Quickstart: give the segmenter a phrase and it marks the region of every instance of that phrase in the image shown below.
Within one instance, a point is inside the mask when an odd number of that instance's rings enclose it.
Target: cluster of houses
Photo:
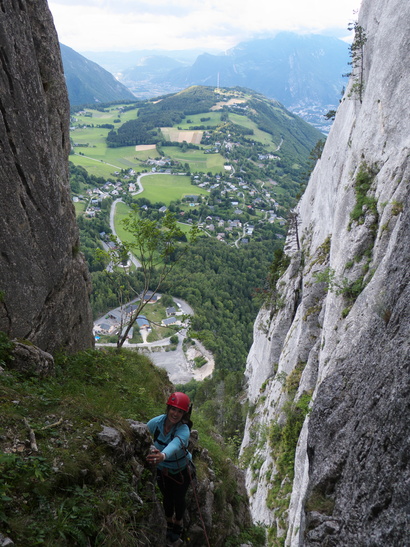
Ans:
[[[200,226],[204,228],[209,232],[216,233],[216,238],[222,242],[225,238],[227,233],[240,230],[242,227],[242,222],[237,218],[244,214],[245,211],[251,209],[257,209],[264,213],[264,217],[262,221],[271,224],[278,222],[280,226],[284,226],[287,221],[277,214],[277,209],[279,205],[272,195],[271,189],[259,189],[251,186],[239,178],[233,182],[230,180],[225,180],[219,175],[212,177],[205,175],[194,175],[193,180],[194,184],[211,192],[218,188],[221,198],[228,196],[231,199],[230,204],[233,210],[234,219],[223,220],[218,216],[214,216],[208,215],[205,220]],[[248,236],[242,242],[248,242],[248,237],[252,236],[256,226],[247,223],[244,230],[244,236]],[[270,182],[274,187],[277,183],[272,180]],[[189,218],[188,223],[193,222]],[[217,200],[217,202],[222,202],[222,200]],[[210,205],[209,209],[214,209]]]
[[[171,167],[173,161],[169,158],[153,159],[149,158],[145,163],[149,166],[151,167],[151,171],[155,173],[155,172],[159,171],[162,172],[166,170],[164,169]]]
[[[128,322],[135,313],[138,308],[139,299],[122,308],[117,308],[109,312],[102,318],[95,321],[93,329],[94,336],[97,341],[103,336],[119,334],[121,327],[125,331]],[[172,325],[178,327],[182,326],[183,312],[177,307],[171,306],[166,309],[166,317],[161,320],[161,326],[168,327]],[[152,329],[151,324],[146,315],[139,314],[135,322],[138,327],[140,332],[145,331],[146,336]],[[161,294],[154,294],[149,291],[144,296],[144,302],[150,305],[157,303],[161,299]],[[134,334],[134,327],[131,327],[127,335],[129,340],[133,338]]]
[[[277,208],[278,204],[271,192],[267,189],[260,190],[252,187],[242,179],[238,178],[235,182],[225,180],[219,175],[212,177],[195,175],[193,178],[193,182],[199,187],[211,191],[215,189],[219,189],[221,197],[228,196],[235,196],[242,201],[247,195],[250,198],[247,207],[259,207],[264,203],[269,203],[271,207]],[[270,182],[273,186],[278,185],[276,181],[271,180]],[[232,200],[232,205],[238,205],[239,201]],[[225,166],[226,169],[232,166]]]
[[[199,226],[204,228],[209,232],[216,232],[216,238],[220,241],[224,241],[226,237],[226,233],[237,231],[243,228],[243,234],[247,237],[241,241],[246,244],[249,240],[248,237],[252,236],[255,229],[254,224],[245,223],[244,226],[239,219],[231,220],[226,221],[217,216],[207,216],[204,223],[199,224]],[[282,227],[287,223],[282,217],[278,216],[274,210],[266,211],[266,222],[271,223],[278,222]],[[223,229],[223,231],[216,231],[219,230]],[[240,210],[239,214],[243,212]]]
[[[73,202],[87,201],[85,215],[91,218],[96,217],[101,210],[101,202],[108,197],[115,199],[127,193],[134,193],[137,189],[137,185],[135,181],[136,173],[133,169],[129,169],[122,172],[117,171],[112,174],[118,179],[115,181],[107,181],[102,187],[95,187],[91,189],[87,189],[84,195],[73,196]]]
[[[200,226],[208,231],[209,235],[214,235],[218,240],[222,241],[226,238],[228,233],[238,231],[243,227],[239,217],[249,210],[256,209],[264,213],[263,222],[285,224],[285,220],[277,215],[278,202],[275,200],[273,188],[277,183],[271,179],[269,188],[260,188],[246,182],[240,177],[232,178],[233,166],[225,165],[226,176],[220,175],[196,174],[191,177],[194,185],[204,189],[210,193],[214,190],[218,190],[218,201],[228,198],[232,207],[232,219],[223,220],[217,216],[208,216]],[[116,180],[107,181],[103,186],[87,190],[87,196],[73,196],[74,201],[87,201],[85,215],[89,217],[96,217],[101,209],[101,202],[108,197],[117,198],[128,193],[135,193],[137,189],[136,174],[135,170],[131,168],[120,172],[116,170],[113,174]],[[172,163],[171,158],[147,159],[152,172],[160,171],[164,172]],[[182,201],[186,202],[193,208],[204,198],[194,194],[185,196]],[[252,236],[255,226],[248,225],[244,234],[247,238]],[[179,214],[184,217],[186,223],[192,224],[193,220],[188,217],[190,213],[183,211]],[[272,154],[268,154],[261,159],[277,159]],[[164,206],[158,212],[165,213],[168,207]],[[209,205],[211,212],[214,206]],[[148,207],[144,204],[143,209]]]

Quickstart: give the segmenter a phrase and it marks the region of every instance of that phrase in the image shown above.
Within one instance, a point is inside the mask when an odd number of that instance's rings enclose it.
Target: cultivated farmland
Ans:
[[[149,144],[145,145],[139,145],[135,146],[136,153],[137,152],[155,150],[156,150],[156,145],[154,144]]]
[[[176,128],[170,127],[162,127],[161,131],[165,139],[169,141],[174,142],[183,143],[184,141],[190,144],[194,144],[199,145],[201,142],[203,134],[203,131],[185,130],[180,130]]]

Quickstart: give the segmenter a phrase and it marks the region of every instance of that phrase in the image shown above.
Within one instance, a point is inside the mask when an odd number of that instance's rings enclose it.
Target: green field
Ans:
[[[143,150],[137,149],[135,152],[135,160],[143,162],[149,159],[154,159],[158,157],[159,155],[156,149],[156,148],[148,150]]]
[[[82,166],[91,174],[96,176],[111,177],[115,171],[123,169],[133,168],[137,171],[141,170],[141,162],[156,156],[157,154],[156,150],[146,151],[136,151],[134,146],[115,148],[108,148],[106,144],[106,139],[109,129],[96,127],[85,127],[83,128],[76,128],[70,132],[71,141],[75,144],[88,144],[88,147],[82,146],[74,148],[75,154],[70,156],[70,160],[76,165]],[[118,105],[109,109],[109,112],[100,112],[96,110],[87,109],[84,111],[92,113],[92,117],[88,117],[83,115],[75,114],[76,124],[98,125],[99,124],[113,124],[117,128],[126,121],[135,118],[137,114],[137,110],[133,110],[118,114]],[[121,123],[114,124],[114,119],[121,118]]]
[[[75,202],[74,204],[76,215],[77,216],[78,216],[83,213],[84,213],[86,207],[86,203],[83,201],[78,201],[80,202]]]
[[[74,143],[83,144],[89,144],[90,147],[95,148],[100,148],[100,145],[105,145],[105,139],[107,135],[109,130],[102,128],[97,128],[85,127],[83,128],[77,128],[71,131],[71,137]]]
[[[134,146],[111,148],[107,147],[106,140],[109,129],[97,127],[87,127],[81,128],[77,127],[70,132],[70,136],[74,144],[87,145],[74,147],[75,154],[70,155],[70,160],[76,165],[82,166],[91,174],[107,178],[113,176],[114,171],[130,168],[140,171],[146,167],[141,163],[150,158],[154,158],[158,156],[157,150],[136,150]],[[214,174],[223,173],[224,158],[218,154],[204,154],[203,151],[189,150],[184,153],[178,147],[163,147],[164,154],[183,164],[188,163],[192,172],[210,172]],[[133,110],[119,114],[117,106],[109,108],[109,112],[103,112],[86,108],[85,112],[91,113],[92,117],[76,114],[72,116],[77,120],[75,124],[94,126],[101,124],[114,124],[116,129],[127,120],[135,118],[138,110]],[[178,126],[188,130],[191,125],[206,125],[215,126],[220,123],[220,112],[213,112],[189,116],[190,122]],[[211,117],[207,122],[201,122],[200,117]],[[114,123],[114,119],[121,118],[121,123]]]
[[[130,234],[123,228],[122,222],[129,214],[132,210],[126,204],[122,202],[118,202],[116,205],[114,221],[115,228],[118,238],[122,241],[131,242],[132,238]],[[191,230],[192,226],[188,224],[178,222],[178,226],[184,233],[188,233]]]
[[[189,129],[193,126],[201,126],[199,125],[214,127],[218,126],[221,122],[221,111],[217,112],[210,112],[191,115],[186,116],[182,122],[178,124],[178,128],[185,130]],[[201,118],[210,118],[210,120],[205,121],[201,121]]]
[[[138,109],[130,110],[126,112],[119,112],[120,107],[125,105],[117,105],[106,108],[107,112],[103,112],[88,108],[84,109],[83,112],[91,113],[92,117],[77,113],[73,114],[73,116],[77,121],[76,123],[91,125],[104,124],[114,124],[116,128],[125,122],[137,118]],[[114,123],[114,119],[121,119],[120,123]]]
[[[179,147],[170,147],[164,146],[162,149],[165,155],[183,164],[188,163],[190,167],[191,172],[202,172],[206,173],[210,172],[213,174],[224,173],[224,164],[225,160],[223,156],[219,154],[204,154],[204,150],[197,150],[189,149],[184,153]]]
[[[255,140],[266,146],[270,151],[275,151],[279,143],[274,143],[272,140],[272,135],[266,132],[261,130],[257,127],[256,123],[251,120],[244,115],[231,113],[229,115],[229,120],[233,123],[237,124],[254,131],[254,135],[249,137]]]
[[[98,177],[103,177],[107,179],[113,176],[113,172],[120,167],[113,168],[113,166],[103,162],[102,160],[97,160],[90,157],[80,155],[76,154],[77,155],[70,155],[69,160],[74,164],[81,167],[85,168],[90,175],[94,175]]]
[[[70,155],[70,161],[87,169],[89,173],[97,176],[112,177],[114,172],[123,169],[133,168],[136,171],[140,171],[144,166],[140,163],[150,157],[154,158],[157,154],[156,150],[146,151],[136,151],[134,146],[115,148],[109,148],[103,143],[99,142],[91,147],[75,147],[75,155]],[[88,139],[86,142],[97,142]],[[80,142],[78,139],[74,142]]]
[[[141,181],[144,191],[136,197],[144,197],[151,201],[152,203],[160,201],[168,205],[173,201],[180,199],[187,195],[208,195],[208,192],[204,189],[192,185],[191,180],[189,176],[185,176],[162,174],[152,174],[141,177]]]
[[[132,210],[126,204],[122,202],[118,202],[116,205],[114,222],[115,230],[119,239],[122,241],[130,243],[133,239],[129,232],[124,229],[122,222],[129,214]]]

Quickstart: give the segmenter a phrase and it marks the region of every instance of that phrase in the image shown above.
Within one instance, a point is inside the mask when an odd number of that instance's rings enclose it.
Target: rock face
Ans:
[[[410,14],[410,6],[398,0],[363,0],[358,22],[366,37],[360,56],[363,66],[363,86],[360,81],[359,70],[355,69],[322,154],[297,209],[300,246],[289,236],[287,251],[291,262],[279,282],[272,302],[260,312],[255,328],[254,342],[247,363],[248,395],[254,411],[248,417],[242,455],[248,459],[247,482],[254,520],[265,522],[270,528],[270,545],[282,541],[287,545],[407,545],[410,541],[409,506],[410,502],[409,431],[410,426],[409,399],[410,270],[409,155],[410,146],[408,101],[410,82],[407,60],[410,52],[407,24]],[[291,423],[299,424],[292,447],[288,435]],[[291,471],[283,465],[284,455],[295,459]],[[309,414],[305,404],[311,398]]]
[[[22,0],[18,2],[3,0],[0,7],[0,115],[0,180],[1,186],[0,209],[0,235],[1,241],[0,264],[0,328],[11,337],[26,338],[49,353],[62,348],[71,351],[92,346],[92,318],[89,305],[90,280],[83,257],[79,251],[79,237],[70,195],[68,171],[69,135],[69,107],[58,42],[51,15],[45,0]]]

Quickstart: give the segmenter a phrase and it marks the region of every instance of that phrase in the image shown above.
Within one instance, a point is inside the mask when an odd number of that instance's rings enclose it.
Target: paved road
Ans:
[[[110,212],[110,227],[113,234],[113,235],[119,239],[117,234],[115,230],[115,225],[114,221],[115,217],[115,211],[116,205],[123,200],[119,198],[113,201]],[[140,268],[141,264],[139,260],[131,253],[130,254],[130,261],[134,264],[136,268]]]
[[[202,380],[212,374],[215,366],[212,354],[204,348],[200,342],[196,341],[196,346],[200,348],[201,352],[208,361],[204,366],[199,369],[193,368],[191,363],[188,360],[185,353],[182,348],[182,343],[185,336],[184,332],[178,334],[179,341],[175,351],[152,351],[152,346],[149,351],[144,351],[154,363],[157,366],[165,369],[172,383],[177,384],[183,384],[188,383],[191,379]]]
[[[202,346],[200,342],[196,340],[196,345],[207,360],[207,364],[199,369],[193,368],[188,359],[182,347],[182,343],[187,335],[187,329],[183,328],[177,335],[179,340],[175,351],[166,351],[170,346],[170,339],[169,337],[153,342],[148,342],[135,344],[125,343],[123,348],[138,348],[140,352],[146,354],[153,362],[157,366],[165,369],[171,381],[175,384],[181,383],[182,384],[186,383],[193,379],[202,380],[213,373],[214,367],[214,360],[212,354]],[[179,298],[174,298],[175,303],[180,304],[180,310],[187,315],[193,315],[194,311],[188,303]],[[96,343],[96,347],[116,347],[116,343]],[[94,323],[105,322],[106,313],[104,316],[96,320]],[[117,311],[121,308],[116,308]]]

